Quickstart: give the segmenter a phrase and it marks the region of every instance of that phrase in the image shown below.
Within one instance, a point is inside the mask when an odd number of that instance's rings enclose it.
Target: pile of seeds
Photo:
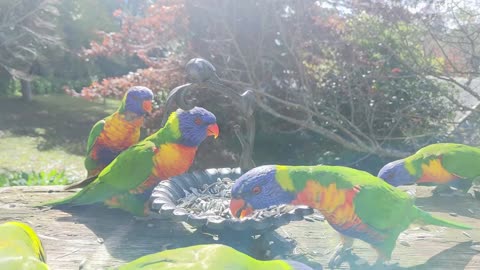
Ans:
[[[186,195],[177,201],[177,208],[182,208],[191,214],[200,217],[204,217],[219,216],[226,219],[230,219],[233,218],[229,210],[229,205],[231,197],[231,189],[234,183],[235,182],[228,178],[219,179],[217,181],[209,185],[205,185],[200,189],[192,188],[188,191],[185,191]],[[255,211],[251,218],[256,219],[262,219],[264,218],[278,216],[291,210],[295,207],[284,205],[280,206],[276,206],[261,210]]]

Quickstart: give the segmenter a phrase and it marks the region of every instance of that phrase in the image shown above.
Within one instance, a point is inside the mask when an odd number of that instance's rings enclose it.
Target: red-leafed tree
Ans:
[[[164,92],[181,83],[183,79],[183,66],[185,59],[184,54],[185,38],[188,20],[184,13],[184,0],[171,0],[169,1],[157,1],[153,4],[147,5],[148,1],[140,2],[142,14],[135,14],[127,8],[116,10],[113,15],[121,21],[121,29],[117,32],[99,32],[100,41],[92,41],[89,48],[84,50],[83,57],[92,58],[101,56],[106,57],[121,57],[134,56],[142,61],[146,68],[133,71],[121,77],[104,79],[99,82],[94,82],[91,86],[83,88],[80,94],[86,98],[93,99],[108,96],[121,97],[129,87],[136,85],[143,85],[157,92]],[[70,93],[75,94],[71,88],[65,90]]]

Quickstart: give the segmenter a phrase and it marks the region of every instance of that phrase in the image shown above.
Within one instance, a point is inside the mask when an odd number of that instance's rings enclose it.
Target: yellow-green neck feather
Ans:
[[[283,189],[287,191],[292,191],[292,192],[296,191],[294,186],[293,181],[290,176],[289,170],[288,166],[287,166],[280,165],[276,166],[276,179],[281,187]]]
[[[157,144],[165,142],[174,142],[181,138],[180,125],[180,123],[176,112],[173,112],[169,117],[164,127],[163,127],[159,130],[148,137],[145,140],[151,141]]]

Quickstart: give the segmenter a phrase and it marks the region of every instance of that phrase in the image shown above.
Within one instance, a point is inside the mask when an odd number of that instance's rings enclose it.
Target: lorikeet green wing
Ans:
[[[419,155],[423,155],[425,159],[439,159],[443,168],[450,173],[463,179],[470,179],[472,180],[480,175],[480,168],[479,164],[480,160],[480,149],[466,145],[456,144],[436,144],[419,151]]]
[[[46,255],[40,240],[32,228],[26,224],[19,222],[7,222],[0,225],[0,269],[30,269],[47,270],[49,269],[45,262],[46,262]]]
[[[223,270],[227,269],[244,270],[313,270],[308,266],[299,262],[285,261],[281,260],[263,261],[257,260],[228,246],[215,244],[209,245],[199,245],[169,250],[163,251],[158,253],[147,255],[119,267],[118,270],[155,270],[159,269],[180,270]]]
[[[150,177],[153,167],[152,159],[157,148],[153,142],[148,141],[144,141],[131,147],[123,152],[99,174],[95,180],[76,194],[69,198],[57,201],[47,204],[53,206],[67,203],[71,205],[85,205],[104,201],[110,199],[114,196],[129,192],[137,187]]]
[[[105,120],[100,120],[93,126],[90,132],[87,143],[87,156],[85,160],[85,168],[89,171],[96,169],[98,165],[96,161],[91,158],[90,155],[94,145],[97,139],[103,131],[104,129],[105,124]]]

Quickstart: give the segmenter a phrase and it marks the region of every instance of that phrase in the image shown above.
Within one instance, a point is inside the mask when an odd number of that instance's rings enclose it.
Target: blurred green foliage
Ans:
[[[34,186],[57,185],[64,185],[72,183],[67,179],[64,171],[58,171],[54,169],[47,172],[22,172],[24,171],[6,172],[0,173],[0,187],[15,186]]]

